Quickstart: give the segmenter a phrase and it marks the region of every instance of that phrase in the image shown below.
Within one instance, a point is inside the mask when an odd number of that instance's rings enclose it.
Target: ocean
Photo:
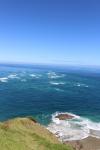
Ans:
[[[0,121],[4,121],[12,118],[19,117],[33,116],[36,119],[42,124],[50,131],[58,136],[60,140],[65,141],[76,140],[83,139],[89,136],[100,138],[100,70],[96,69],[88,69],[64,67],[33,65],[9,65],[1,64],[0,67]],[[60,120],[56,118],[56,114],[57,115],[61,113],[68,113],[74,115],[74,119],[70,120]]]

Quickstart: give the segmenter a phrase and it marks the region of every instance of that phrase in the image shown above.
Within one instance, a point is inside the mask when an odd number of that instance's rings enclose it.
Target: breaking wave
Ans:
[[[52,82],[51,80],[50,84],[55,85],[64,85],[66,83],[64,82]]]
[[[65,74],[61,74],[59,75],[54,72],[49,72],[47,73],[48,77],[48,78],[53,79],[55,79],[65,77]]]
[[[66,141],[79,140],[86,138],[89,136],[96,137],[96,138],[100,138],[100,123],[97,123],[92,121],[87,118],[85,118],[78,116],[74,114],[68,113],[67,114],[71,115],[75,118],[67,120],[60,120],[57,118],[55,117],[59,115],[59,114],[63,114],[65,113],[61,113],[57,112],[52,115],[52,120],[50,124],[48,125],[47,129],[58,137],[59,139],[60,140],[64,142]]]
[[[63,92],[65,91],[59,88],[55,88],[53,89],[59,92]]]
[[[8,80],[8,78],[6,77],[2,77],[1,79],[0,77],[0,82],[7,82]]]
[[[30,77],[35,78],[39,78],[43,75],[39,74],[30,74]]]
[[[8,79],[18,79],[20,78],[16,75],[18,74],[10,74],[9,76],[8,74]]]
[[[21,79],[16,75],[18,74],[11,74],[6,77],[2,77],[0,78],[0,82],[8,82],[9,79]]]
[[[73,86],[82,87],[84,87],[88,88],[89,86],[85,84],[81,83],[77,83]]]

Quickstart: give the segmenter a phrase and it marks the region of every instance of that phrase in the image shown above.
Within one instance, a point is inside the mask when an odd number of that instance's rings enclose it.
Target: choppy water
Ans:
[[[68,140],[81,139],[86,137],[90,135],[93,136],[100,137],[100,73],[93,71],[71,70],[66,68],[64,69],[53,67],[36,67],[29,66],[25,67],[21,66],[6,66],[0,65],[0,119],[1,121],[5,120],[19,116],[34,116],[39,121],[43,124],[46,125],[49,130],[59,136],[60,140]],[[66,112],[74,114],[76,116],[74,120],[64,121],[60,121],[55,118],[56,113],[60,112]]]

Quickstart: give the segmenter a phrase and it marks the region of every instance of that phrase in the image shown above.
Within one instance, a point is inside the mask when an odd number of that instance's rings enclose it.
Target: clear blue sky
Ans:
[[[0,62],[11,62],[40,63],[44,63],[65,64],[69,64],[92,65],[100,65],[100,0],[0,0]]]

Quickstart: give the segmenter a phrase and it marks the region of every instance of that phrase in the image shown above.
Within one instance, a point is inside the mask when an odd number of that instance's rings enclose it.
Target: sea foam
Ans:
[[[88,88],[89,86],[85,84],[81,83],[76,83],[75,86],[79,87],[83,87]]]
[[[100,123],[93,122],[90,120],[86,118],[81,117],[74,114],[68,113],[67,114],[71,115],[75,118],[67,120],[60,120],[57,118],[55,117],[58,115],[63,113],[61,113],[57,112],[52,115],[52,120],[50,124],[48,125],[47,129],[57,136],[59,139],[60,140],[64,142],[66,141],[79,140],[86,138],[89,136],[96,137],[96,138],[100,138]]]
[[[51,81],[50,84],[55,85],[64,85],[66,83],[64,82],[55,82]]]
[[[38,78],[37,79],[41,77],[43,75],[39,74],[30,74],[30,77],[34,78]]]
[[[18,74],[9,74],[9,75],[5,77],[1,77],[0,80],[0,82],[8,82],[8,80],[13,79],[21,79],[16,75]]]
[[[8,75],[8,78],[11,79],[18,79],[20,78],[16,75],[18,74],[12,74]]]
[[[48,77],[48,78],[53,79],[61,78],[66,77],[64,76],[66,75],[62,74],[59,75],[54,72],[49,72],[47,73]]]
[[[1,79],[0,77],[0,82],[7,82],[8,78],[6,77],[2,77]]]

